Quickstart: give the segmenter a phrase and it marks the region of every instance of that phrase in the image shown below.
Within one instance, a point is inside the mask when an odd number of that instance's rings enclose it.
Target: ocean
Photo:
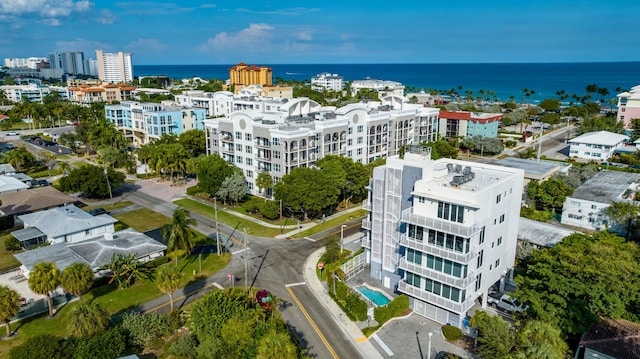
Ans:
[[[594,83],[600,88],[607,88],[609,92],[608,98],[615,98],[617,88],[627,89],[640,84],[640,62],[600,62],[596,63],[512,63],[490,64],[260,64],[273,68],[273,79],[280,78],[287,80],[309,81],[311,77],[324,72],[341,75],[347,81],[364,79],[368,77],[373,79],[397,81],[408,87],[422,89],[445,90],[454,89],[463,96],[468,91],[472,91],[475,98],[481,91],[485,92],[492,91],[500,100],[508,100],[512,97],[518,102],[523,100],[535,102],[548,98],[557,98],[556,92],[563,90],[568,94],[586,95],[586,86]],[[190,78],[196,76],[207,79],[228,80],[228,70],[232,65],[133,65],[134,76],[161,75],[176,79]],[[524,89],[535,92],[528,97],[524,96]]]

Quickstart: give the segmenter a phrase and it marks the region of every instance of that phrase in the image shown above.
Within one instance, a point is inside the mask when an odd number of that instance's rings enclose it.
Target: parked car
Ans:
[[[497,292],[489,293],[487,300],[488,304],[495,308],[499,308],[508,312],[522,313],[529,308],[525,306],[516,299],[509,296],[509,295]]]
[[[48,186],[51,184],[46,180],[41,180],[43,179],[39,180],[38,181],[38,185],[41,186]]]
[[[5,149],[10,150],[14,149],[17,147],[11,143],[7,143],[3,146],[5,146]]]
[[[435,359],[461,359],[463,358],[455,354],[448,352],[440,351],[442,352],[438,352],[434,358]]]
[[[89,209],[88,213],[94,216],[105,214],[108,212],[103,208],[95,208],[90,210]]]
[[[7,131],[5,135],[8,136],[18,136],[19,134],[19,132],[11,131],[8,132]]]

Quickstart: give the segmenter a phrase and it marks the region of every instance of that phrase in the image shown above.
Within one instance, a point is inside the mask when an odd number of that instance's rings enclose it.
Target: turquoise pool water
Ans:
[[[364,286],[358,286],[360,287],[356,287],[356,289],[369,299],[377,306],[383,306],[389,303],[390,299],[384,294],[382,292],[370,289]]]

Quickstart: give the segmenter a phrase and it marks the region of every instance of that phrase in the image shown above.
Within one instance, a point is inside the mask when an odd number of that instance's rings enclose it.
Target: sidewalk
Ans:
[[[347,317],[340,308],[329,295],[325,289],[322,282],[316,277],[316,264],[326,249],[320,248],[311,254],[307,259],[304,266],[304,278],[307,285],[318,299],[331,315],[334,321],[347,337],[353,341],[355,347],[360,353],[363,358],[372,359],[381,359],[383,358],[373,345],[362,333],[358,326]],[[357,233],[344,241],[349,242],[361,237]]]
[[[297,228],[297,226],[294,226],[294,230],[286,233],[275,236],[274,238],[279,239],[284,239],[295,235],[299,233],[319,225],[316,221],[312,221],[302,224],[300,229]],[[334,214],[325,218],[324,221],[328,220],[342,216],[346,214],[352,213],[363,208],[360,206],[356,206]],[[259,222],[258,220],[250,219],[257,223],[261,224],[264,222]]]

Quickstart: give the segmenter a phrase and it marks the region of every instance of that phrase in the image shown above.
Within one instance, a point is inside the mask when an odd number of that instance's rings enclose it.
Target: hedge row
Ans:
[[[394,317],[399,316],[406,312],[409,308],[410,304],[408,296],[403,294],[393,299],[393,300],[385,306],[379,307],[374,308],[374,317],[380,326],[385,323],[389,320]]]

